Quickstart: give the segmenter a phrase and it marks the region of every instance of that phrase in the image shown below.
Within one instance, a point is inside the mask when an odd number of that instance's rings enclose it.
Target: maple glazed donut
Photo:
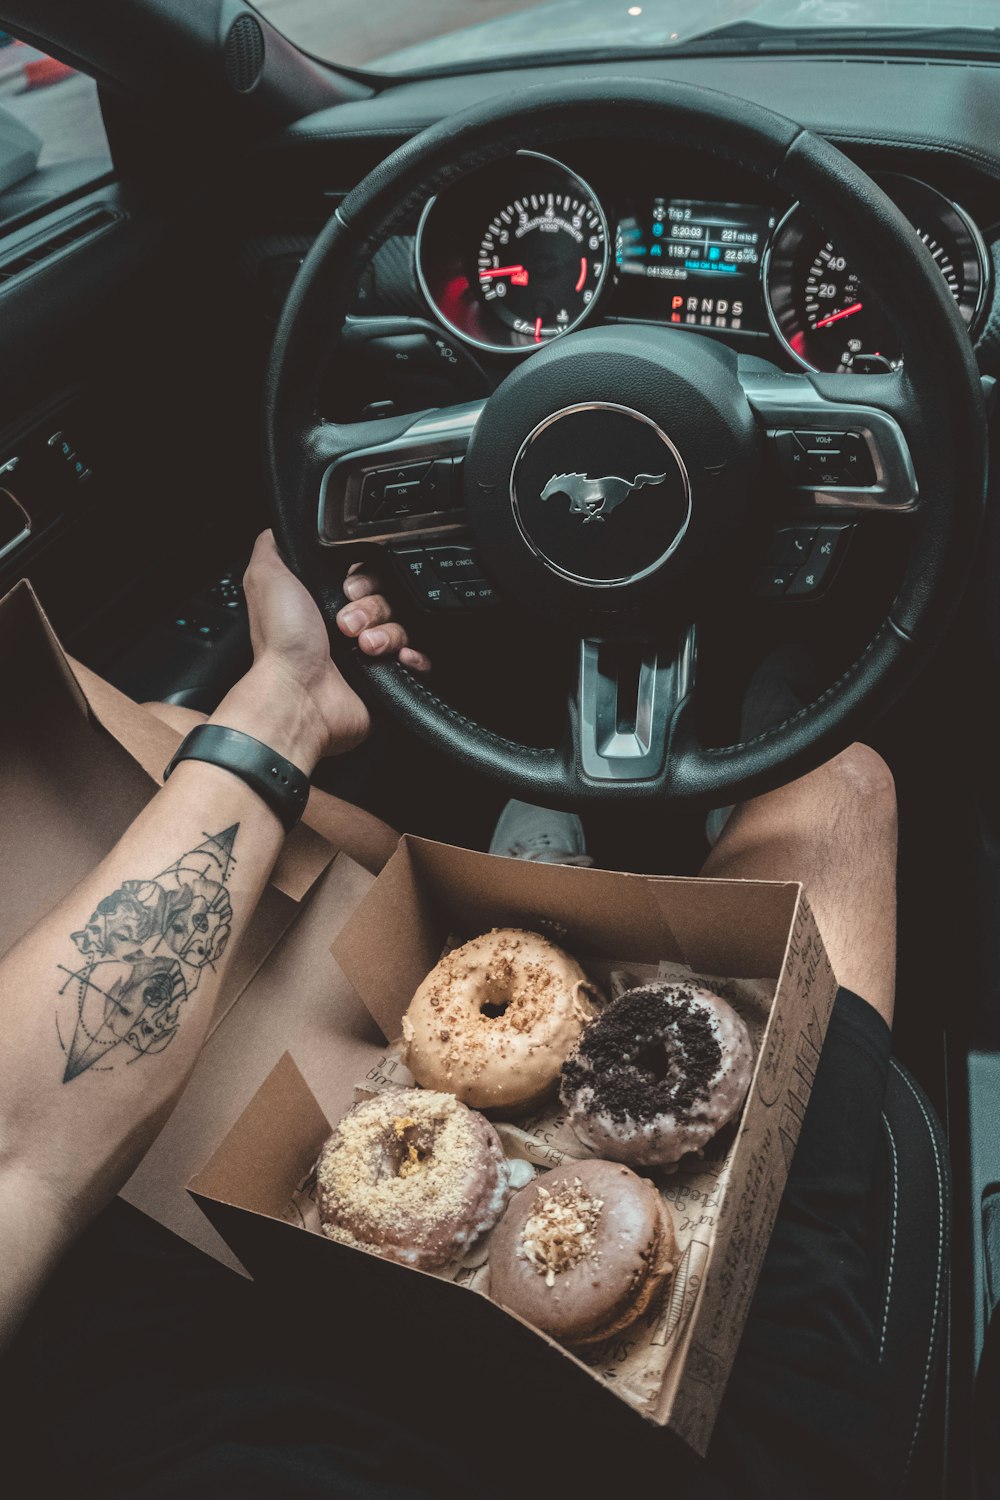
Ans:
[[[471,1107],[496,1111],[523,1111],[553,1093],[563,1064],[594,1012],[590,997],[594,992],[578,962],[539,934],[515,929],[495,929],[451,951],[431,971],[416,992],[403,1019],[404,1060],[417,1082],[425,1087],[449,1091]]]
[[[448,1093],[404,1089],[387,1091],[354,1106],[340,1122],[323,1148],[316,1169],[317,1199],[323,1231],[330,1238],[421,1269],[440,1269],[460,1259],[497,1222],[509,1195],[509,1179],[501,1144],[491,1124]]]
[[[671,1214],[654,1186],[622,1164],[591,1160],[565,1163],[516,1193],[489,1242],[490,1294],[494,1301],[570,1347],[582,1347],[621,1334],[651,1309],[662,1286],[675,1269],[678,1253]]]
[[[586,1031],[575,1054],[563,1066],[560,1094],[574,1132],[598,1155],[641,1167],[675,1162],[687,1153],[700,1151],[740,1109],[750,1082],[755,1057],[746,1024],[726,1001],[698,984],[655,982],[636,987],[612,1002]]]

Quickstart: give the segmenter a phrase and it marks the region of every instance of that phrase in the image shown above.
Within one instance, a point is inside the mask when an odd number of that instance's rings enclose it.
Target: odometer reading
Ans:
[[[478,278],[482,297],[513,330],[539,343],[572,328],[585,313],[604,279],[608,244],[603,217],[592,199],[568,192],[550,191],[523,195],[504,207],[489,223],[478,252]]]

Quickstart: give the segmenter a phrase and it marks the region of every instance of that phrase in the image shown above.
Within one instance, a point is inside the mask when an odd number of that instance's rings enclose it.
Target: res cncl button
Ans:
[[[478,558],[470,547],[459,545],[429,545],[422,547],[392,548],[393,556],[410,592],[420,606],[433,611],[489,607],[498,602],[491,584],[484,579]]]

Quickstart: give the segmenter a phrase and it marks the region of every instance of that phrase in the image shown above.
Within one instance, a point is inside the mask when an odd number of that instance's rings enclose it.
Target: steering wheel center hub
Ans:
[[[525,439],[515,459],[510,478],[510,499],[517,528],[530,549],[557,575],[585,586],[621,586],[641,580],[665,562],[682,542],[691,518],[691,487],[688,472],[677,447],[655,421],[630,407],[601,401],[579,403],[561,410],[537,424]]]
[[[568,621],[607,611],[686,612],[710,583],[709,572],[739,536],[746,515],[758,453],[758,433],[729,349],[698,336],[642,326],[590,329],[561,337],[513,372],[494,392],[480,417],[465,462],[465,505],[479,547],[499,585],[532,610],[560,614]]]

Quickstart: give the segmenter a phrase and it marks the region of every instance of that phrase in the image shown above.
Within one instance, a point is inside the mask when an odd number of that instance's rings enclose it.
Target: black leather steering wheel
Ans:
[[[776,786],[844,748],[909,681],[938,638],[963,590],[983,512],[987,449],[984,398],[969,335],[942,277],[908,221],[871,179],[831,145],[777,114],[730,96],[693,87],[623,78],[536,88],[487,102],[421,133],[374,170],[341,204],[313,246],[290,292],[274,345],[266,387],[266,442],[278,545],[321,605],[336,657],[369,699],[383,705],[446,755],[499,779],[510,792],[546,805],[578,805],[603,800],[673,799],[717,805]],[[857,376],[745,371],[731,352],[697,333],[644,326],[598,327],[567,333],[520,363],[484,404],[346,425],[323,420],[319,392],[359,271],[386,237],[461,176],[519,149],[554,150],[560,142],[582,137],[642,140],[649,152],[683,146],[738,164],[799,201],[819,223],[836,226],[838,243],[899,330],[906,364],[894,374]],[[514,743],[467,719],[403,667],[364,658],[335,628],[359,487],[367,470],[399,460],[464,455],[464,511],[445,519],[467,527],[500,595],[554,614],[581,634],[580,674],[564,744],[546,750]],[[890,612],[852,667],[802,711],[753,739],[715,748],[701,745],[695,731],[690,623],[710,598],[710,569],[738,553],[761,520],[763,488],[775,485],[768,450],[780,430],[859,432],[873,466],[864,485],[788,490],[788,516],[860,520],[873,510],[892,516],[909,559]],[[618,477],[630,495],[595,527],[571,496],[541,498],[549,475],[583,470]],[[621,687],[616,641],[631,640],[631,686]],[[632,720],[621,733],[619,691],[632,692]]]

